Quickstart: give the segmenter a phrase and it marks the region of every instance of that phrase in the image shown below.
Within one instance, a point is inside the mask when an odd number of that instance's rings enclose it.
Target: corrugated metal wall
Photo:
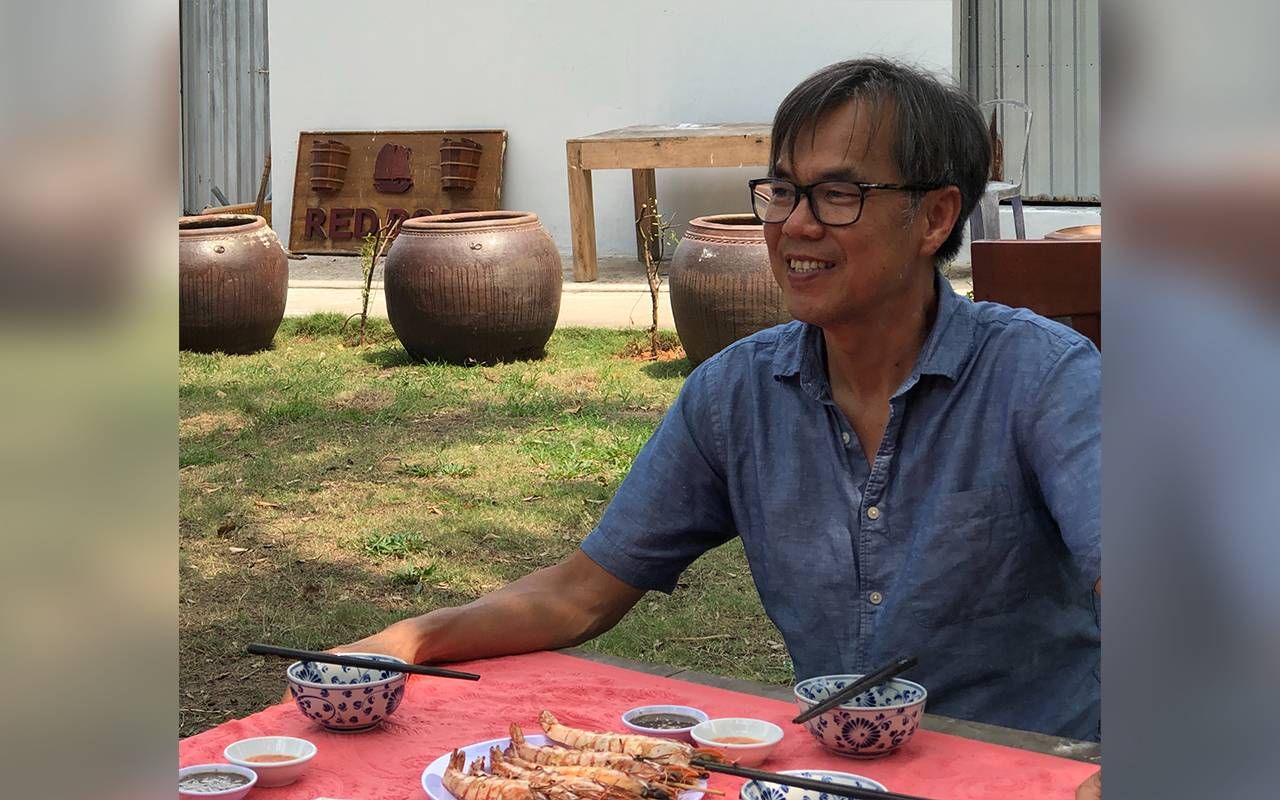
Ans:
[[[216,185],[230,203],[252,202],[256,196],[265,157],[270,150],[267,0],[180,0],[181,36],[183,163],[183,207],[190,213],[211,205],[222,205],[211,189]]]
[[[1029,103],[1034,113],[1023,198],[1034,200],[1099,202],[1100,196],[1100,83],[1099,0],[968,0],[970,13],[967,63],[961,70],[967,83],[981,101],[997,98],[1014,98]],[[1022,136],[1011,132],[1017,125],[1000,124],[1005,134],[1006,176],[1022,158]]]

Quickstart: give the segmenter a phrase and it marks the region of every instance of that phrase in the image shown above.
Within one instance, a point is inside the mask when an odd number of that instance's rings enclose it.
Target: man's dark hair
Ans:
[[[823,115],[851,101],[860,101],[872,116],[872,134],[881,121],[881,109],[892,108],[895,140],[892,155],[902,183],[959,187],[962,205],[954,229],[933,256],[938,267],[955,257],[963,241],[965,223],[984,192],[990,169],[991,147],[986,126],[973,98],[959,88],[945,83],[922,69],[878,57],[840,62],[817,71],[792,90],[780,104],[773,122],[770,171],[775,169],[781,153],[793,156],[796,138],[805,127],[812,129]]]

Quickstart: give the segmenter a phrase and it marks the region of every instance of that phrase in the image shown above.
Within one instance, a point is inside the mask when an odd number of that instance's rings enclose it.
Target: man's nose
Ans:
[[[782,233],[788,236],[798,238],[819,238],[823,235],[824,226],[817,220],[812,211],[811,199],[805,194],[798,197],[797,204],[783,224]]]

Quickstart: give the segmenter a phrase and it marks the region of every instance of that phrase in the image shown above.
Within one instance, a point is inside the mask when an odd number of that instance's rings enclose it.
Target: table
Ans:
[[[974,299],[995,301],[1012,307],[1022,307],[1068,325],[1087,337],[1101,350],[1101,262],[1102,248],[1100,239],[1046,240],[979,240],[971,244],[972,275]]]
[[[420,775],[428,763],[452,748],[507,735],[509,723],[517,722],[529,732],[538,732],[536,717],[541,708],[550,709],[565,725],[602,730],[620,730],[619,714],[637,705],[661,703],[693,704],[715,717],[750,716],[776,722],[787,732],[764,769],[821,768],[860,773],[883,783],[891,790],[940,799],[996,800],[1073,797],[1074,787],[1097,768],[1092,764],[922,729],[902,749],[882,759],[855,761],[827,753],[806,733],[788,723],[797,711],[792,703],[640,671],[566,654],[548,652],[470,662],[458,667],[484,676],[477,682],[410,676],[403,706],[378,730],[355,734],[330,733],[309,722],[290,704],[279,704],[243,719],[231,721],[179,743],[181,766],[221,761],[224,746],[246,737],[277,734],[304,737],[317,745],[318,752],[306,774],[294,786],[253,791],[249,800],[311,800],[319,796],[365,800],[421,800]],[[725,791],[724,800],[733,800],[743,780],[719,774],[711,776],[710,787]]]
[[[676,125],[636,125],[567,140],[568,187],[575,281],[595,281],[597,272],[595,228],[591,172],[596,169],[632,169],[635,220],[640,218],[642,207],[656,196],[655,168],[695,168],[761,166],[768,165],[771,127],[763,123],[685,123]],[[646,242],[637,230],[637,258],[643,262]]]

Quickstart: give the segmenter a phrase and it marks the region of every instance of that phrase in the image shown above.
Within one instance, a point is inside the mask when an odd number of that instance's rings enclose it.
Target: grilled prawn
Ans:
[[[696,748],[684,743],[668,739],[630,734],[599,733],[563,726],[549,711],[543,710],[539,716],[539,721],[546,735],[553,740],[574,748],[625,754],[629,756],[662,765],[670,777],[675,769],[683,783],[693,777],[706,777],[706,773],[690,766],[690,759],[696,755],[720,760],[724,758],[718,751]]]

